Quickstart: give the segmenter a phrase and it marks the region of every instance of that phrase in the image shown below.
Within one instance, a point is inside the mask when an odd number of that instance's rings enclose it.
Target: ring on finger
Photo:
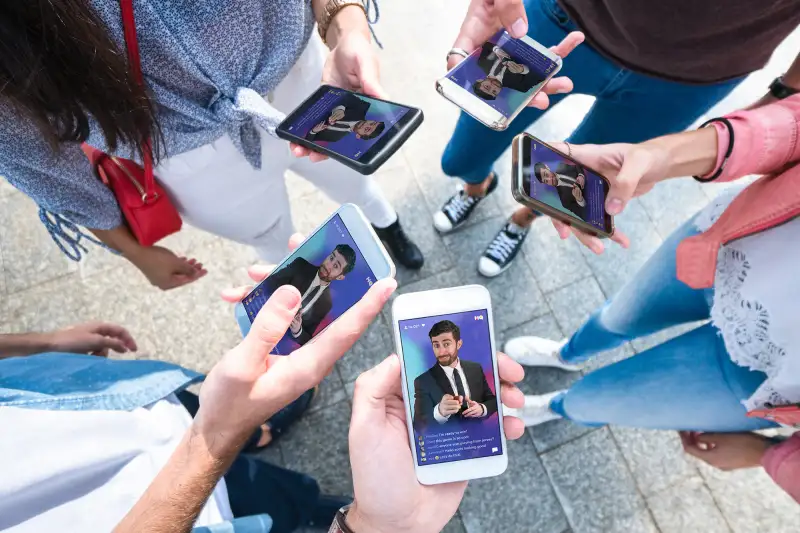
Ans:
[[[469,57],[469,53],[465,50],[461,48],[456,47],[452,47],[449,51],[446,58],[449,62],[450,55],[457,55],[461,56],[465,58]]]

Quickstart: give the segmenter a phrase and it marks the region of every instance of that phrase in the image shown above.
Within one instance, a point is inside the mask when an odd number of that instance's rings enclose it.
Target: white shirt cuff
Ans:
[[[437,422],[441,424],[445,423],[449,420],[449,416],[446,417],[441,414],[439,410],[439,404],[437,404],[434,408],[434,417]]]

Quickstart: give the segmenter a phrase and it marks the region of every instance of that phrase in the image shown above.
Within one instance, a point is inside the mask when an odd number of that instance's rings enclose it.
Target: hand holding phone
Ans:
[[[371,226],[359,208],[351,204],[346,204],[336,211],[258,285],[244,296],[237,294],[240,300],[235,309],[235,316],[244,336],[248,333],[260,310],[276,290],[286,284],[294,287],[301,293],[301,304],[280,341],[275,344],[272,354],[287,355],[307,344],[361,300],[371,286],[381,279],[394,277],[395,267]]]
[[[296,146],[308,148],[316,154],[314,161],[319,161],[328,156],[363,174],[371,174],[393,155],[421,123],[424,118],[421,110],[331,86],[323,85],[284,120],[275,130],[278,137],[288,140]]]

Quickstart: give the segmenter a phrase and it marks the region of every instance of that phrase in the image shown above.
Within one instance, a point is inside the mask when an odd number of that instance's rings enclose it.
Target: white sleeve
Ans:
[[[441,414],[439,410],[439,404],[437,404],[434,408],[434,417],[437,422],[441,424],[445,423],[449,420],[449,416],[446,417]]]

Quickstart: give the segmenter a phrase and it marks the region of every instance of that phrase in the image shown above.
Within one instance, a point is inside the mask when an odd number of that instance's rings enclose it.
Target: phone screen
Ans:
[[[293,285],[302,295],[301,307],[292,325],[271,353],[278,355],[287,355],[305,344],[361,299],[373,283],[375,276],[347,229],[339,215],[335,215],[320,229],[304,241],[302,245],[267,278],[245,297],[242,302],[249,320],[253,322],[259,311],[275,291],[283,285]]]
[[[523,41],[512,38],[505,30],[501,30],[476,50],[449,73],[448,78],[488,104],[508,119],[547,81],[558,67],[557,63]]]
[[[524,193],[531,198],[548,205],[572,217],[577,218],[607,233],[612,232],[611,219],[605,210],[605,203],[608,192],[608,184],[606,180],[579,164],[528,137],[524,137],[522,149],[522,185]]]
[[[419,466],[499,455],[503,453],[498,410],[498,400],[495,382],[487,309],[399,321],[400,333],[414,435]]]
[[[302,112],[297,115],[296,119],[286,126],[287,131],[297,136],[302,137],[316,145],[324,147],[352,160],[360,160],[379,140],[393,135],[398,129],[398,124],[411,108],[397,104],[374,99],[366,96],[335,88],[328,88],[315,94],[316,100],[308,104]]]

